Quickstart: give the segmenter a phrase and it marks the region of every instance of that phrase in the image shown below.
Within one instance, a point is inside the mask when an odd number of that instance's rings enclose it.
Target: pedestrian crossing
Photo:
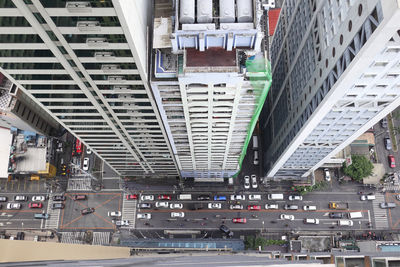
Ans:
[[[62,232],[61,243],[79,244],[83,244],[84,236],[85,233],[83,232]]]
[[[53,201],[53,194],[50,194],[49,197],[47,209],[47,214],[49,214],[49,219],[45,220],[45,223],[44,228],[47,229],[58,229],[59,220],[60,218],[60,214],[61,210],[59,209],[52,209]]]
[[[396,184],[397,185],[390,184],[389,185],[385,185],[384,187],[386,192],[387,191],[391,191],[400,192],[400,185]]]
[[[72,178],[68,180],[67,192],[68,191],[92,191],[91,180],[90,176],[85,178]]]
[[[137,205],[137,201],[135,200],[127,200],[126,197],[127,194],[124,194],[122,206],[122,220],[128,220],[129,222],[129,227],[120,227],[123,228],[133,228],[135,227],[136,209]]]
[[[93,232],[93,240],[92,245],[109,245],[110,241],[110,232]]]
[[[386,209],[384,209],[380,208],[379,204],[385,202],[385,198],[383,194],[376,194],[376,199],[372,201],[373,209],[374,214],[375,226],[377,229],[381,229],[388,228],[388,222],[387,213]]]

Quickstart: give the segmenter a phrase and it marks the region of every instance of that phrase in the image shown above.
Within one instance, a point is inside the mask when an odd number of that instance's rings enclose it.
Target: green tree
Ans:
[[[344,173],[352,178],[357,181],[362,180],[363,178],[368,176],[372,174],[372,171],[374,167],[372,163],[364,156],[357,155],[353,155],[351,156],[352,160],[352,164],[351,165],[346,167],[345,164],[343,165]]]

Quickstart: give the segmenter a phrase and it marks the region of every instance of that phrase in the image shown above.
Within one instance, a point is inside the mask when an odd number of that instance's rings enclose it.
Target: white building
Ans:
[[[16,0],[1,1],[0,12],[0,70],[17,86],[16,90],[22,90],[49,113],[55,119],[92,149],[120,175],[133,176],[178,176],[177,169],[169,142],[166,142],[166,134],[148,83],[147,40],[151,0],[113,0],[91,1],[39,0],[26,1]]]
[[[400,104],[400,13],[399,0],[347,0],[303,1],[286,0],[283,5],[271,47],[271,58],[273,77],[272,88],[265,105],[260,125],[263,135],[262,142],[266,150],[264,154],[264,167],[266,176],[278,179],[285,179],[308,176],[311,172],[327,162],[343,148],[376,123]]]

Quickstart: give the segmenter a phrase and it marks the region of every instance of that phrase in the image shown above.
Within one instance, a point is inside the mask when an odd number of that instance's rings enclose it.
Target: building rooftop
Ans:
[[[268,16],[269,26],[268,24],[269,34],[270,36],[274,35],[275,30],[279,17],[281,8],[277,8],[276,9],[272,9],[268,11]]]
[[[236,66],[236,49],[231,50],[233,51],[228,51],[223,48],[219,48],[209,48],[205,51],[202,52],[196,49],[192,48],[187,48],[186,61],[186,67],[205,67]]]

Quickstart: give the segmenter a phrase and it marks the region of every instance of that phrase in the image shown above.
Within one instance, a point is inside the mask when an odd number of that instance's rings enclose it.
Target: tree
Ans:
[[[374,167],[372,163],[364,156],[357,155],[353,155],[351,156],[352,160],[352,164],[351,165],[346,167],[345,164],[343,165],[344,173],[354,179],[354,180],[359,181],[368,176],[372,174],[372,171]]]

